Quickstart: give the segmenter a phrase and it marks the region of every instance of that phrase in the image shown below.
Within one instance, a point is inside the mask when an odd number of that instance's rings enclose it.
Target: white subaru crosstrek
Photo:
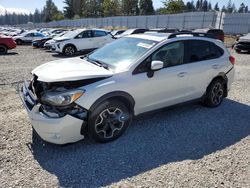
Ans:
[[[108,43],[112,42],[114,39],[112,35],[108,31],[99,29],[78,29],[76,30],[67,32],[67,33],[60,37],[54,38],[54,42],[52,44],[52,51],[58,52],[63,54],[67,56],[71,56],[75,54],[78,51],[93,50],[101,47]]]
[[[41,65],[32,71],[33,79],[29,82],[25,81],[19,92],[22,100],[27,110],[33,127],[43,140],[58,144],[72,143],[83,139],[85,134],[100,142],[109,142],[121,136],[130,124],[133,117],[146,112],[198,99],[210,107],[218,107],[227,95],[233,81],[235,71],[234,67],[235,59],[231,56],[221,41],[195,34],[143,34],[128,36],[117,40],[95,51],[87,56],[54,61]]]

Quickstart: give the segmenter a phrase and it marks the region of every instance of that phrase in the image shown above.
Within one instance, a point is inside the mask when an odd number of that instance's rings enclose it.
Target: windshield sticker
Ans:
[[[141,42],[137,44],[138,47],[142,47],[148,49],[155,45],[155,43],[151,44],[143,43]]]

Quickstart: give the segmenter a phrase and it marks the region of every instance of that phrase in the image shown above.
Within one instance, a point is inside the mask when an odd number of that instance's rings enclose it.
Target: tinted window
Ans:
[[[94,33],[94,37],[102,37],[107,35],[107,33],[103,31],[101,31],[95,30]]]
[[[189,63],[194,62],[207,60],[217,58],[223,55],[223,50],[219,48],[219,47],[212,43],[207,41],[197,40],[189,40],[191,41],[187,41],[186,56],[186,62]]]
[[[29,33],[24,37],[33,37],[35,35],[33,33]]]
[[[92,36],[92,32],[90,31],[83,31],[83,32],[77,35],[76,38],[91,38]]]
[[[184,42],[173,42],[175,43],[168,44],[155,52],[152,56],[152,61],[159,60],[157,61],[161,61],[164,63],[164,67],[169,67],[178,65],[183,64],[184,56]]]

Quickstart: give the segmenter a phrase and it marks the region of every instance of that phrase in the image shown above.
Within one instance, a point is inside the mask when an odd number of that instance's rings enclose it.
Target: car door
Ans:
[[[75,45],[78,50],[79,51],[83,50],[92,49],[94,48],[93,41],[93,35],[91,30],[86,30],[84,31],[79,34],[73,39],[69,42]]]
[[[44,38],[43,37],[43,35],[39,33],[34,33],[33,40],[36,40]]]
[[[107,32],[99,30],[93,30],[93,42],[94,48],[99,48],[112,41],[113,41],[112,37]]]
[[[187,94],[188,96],[186,97],[190,100],[195,99],[202,97],[205,94],[207,87],[213,78],[218,75],[221,69],[223,73],[223,68],[226,63],[224,62],[228,60],[224,58],[221,58],[223,54],[223,50],[219,47],[213,43],[208,41],[202,40],[187,40],[186,43],[186,54],[185,58],[188,66],[189,73],[190,73],[189,77],[190,81],[191,84]]]
[[[142,63],[137,67],[133,73],[132,82],[137,85],[136,90],[137,92],[135,100],[137,113],[141,113],[172,105],[186,101],[186,92],[189,86],[188,79],[189,73],[187,68],[187,64],[184,63],[184,41],[177,41],[166,45],[159,49],[155,52]],[[155,71],[153,76],[149,77],[147,73],[149,69],[150,65],[152,61],[162,61],[164,64],[164,68],[158,71]]]
[[[26,37],[23,37],[23,41],[26,42],[32,42],[33,41],[34,33],[29,33],[24,36]]]

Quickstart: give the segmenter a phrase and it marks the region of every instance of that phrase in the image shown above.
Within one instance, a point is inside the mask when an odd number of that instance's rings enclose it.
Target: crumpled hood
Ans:
[[[70,38],[65,37],[63,36],[59,37],[54,37],[54,40],[57,41],[69,40]]]
[[[52,82],[71,81],[82,80],[87,79],[104,77],[108,77],[113,75],[113,72],[102,67],[100,67],[78,57],[79,58],[71,58],[62,60],[58,60],[47,63],[40,66],[36,68],[32,71],[32,74],[38,76],[38,80],[44,82]]]

